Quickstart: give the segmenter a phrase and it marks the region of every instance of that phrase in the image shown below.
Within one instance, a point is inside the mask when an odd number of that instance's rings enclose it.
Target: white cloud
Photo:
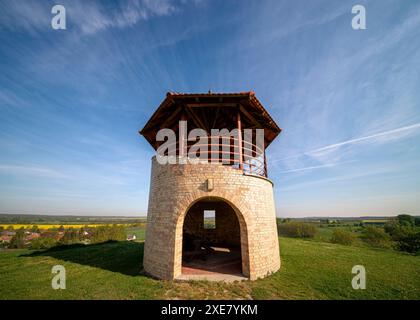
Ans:
[[[164,16],[168,16],[179,11],[181,3],[185,6],[186,2],[180,2],[168,0],[142,0],[124,1],[120,3],[116,3],[112,10],[106,10],[105,5],[100,1],[63,0],[61,3],[66,9],[68,30],[80,30],[83,34],[90,35],[109,28],[120,28],[131,27],[143,20],[147,20],[154,17]],[[0,28],[12,29],[17,29],[22,28],[30,32],[45,30],[49,30],[52,16],[51,9],[55,3],[48,1],[24,0],[26,1],[10,1],[0,3],[0,8],[2,12],[0,19]]]
[[[52,5],[47,2],[41,3],[40,1],[29,0],[25,1],[4,1],[0,2],[0,12],[3,12],[0,16],[0,29],[6,29],[13,30],[22,28],[29,32],[33,32],[38,29],[50,27],[51,15],[50,13]]]
[[[362,137],[349,139],[341,142],[328,145],[305,152],[282,158],[274,159],[269,162],[273,163],[280,162],[298,158],[305,156],[309,156],[316,159],[319,159],[327,157],[331,157],[331,154],[339,149],[344,146],[355,145],[368,142],[373,143],[376,141],[380,143],[385,143],[393,141],[404,138],[411,134],[416,130],[420,129],[420,123],[410,125],[406,126]],[[322,167],[329,166],[328,164],[317,167]],[[294,170],[289,170],[286,172],[290,172]]]
[[[321,185],[326,185],[330,186],[334,184],[343,182],[344,181],[354,180],[364,178],[371,176],[379,176],[383,177],[385,175],[396,171],[396,168],[384,167],[379,167],[375,168],[370,168],[367,170],[362,170],[348,173],[344,172],[343,174],[339,174],[332,177],[324,178],[298,183],[288,186],[281,188],[281,192],[292,191],[303,189],[310,187]]]
[[[304,167],[293,169],[282,171],[278,172],[281,174],[284,173],[290,173],[306,171],[314,170],[324,168],[328,168],[333,167],[338,165],[340,163],[328,163],[330,164],[325,164],[316,166],[312,166]]]
[[[49,168],[30,166],[8,165],[0,165],[0,174],[8,174],[20,176],[33,176],[47,178],[62,179],[66,179],[70,178],[70,177],[62,173],[55,170]]]

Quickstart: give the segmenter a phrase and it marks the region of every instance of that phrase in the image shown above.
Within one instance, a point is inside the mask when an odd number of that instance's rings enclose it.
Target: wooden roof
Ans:
[[[265,148],[271,143],[281,131],[278,126],[255,96],[254,92],[227,93],[178,93],[168,92],[165,98],[146,124],[143,129],[139,131],[156,150],[158,146],[155,139],[157,132],[163,128],[169,128],[177,131],[179,121],[182,115],[188,122],[188,131],[198,127],[206,130],[209,134],[211,129],[221,129],[225,128],[229,130],[236,128],[236,118],[238,109],[241,115],[242,128],[259,129],[264,129],[265,137]]]

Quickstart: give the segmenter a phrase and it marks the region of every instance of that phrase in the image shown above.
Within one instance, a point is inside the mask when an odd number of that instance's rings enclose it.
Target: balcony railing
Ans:
[[[265,151],[260,147],[247,141],[242,141],[242,149],[239,151],[239,139],[235,137],[207,136],[208,143],[202,143],[194,141],[185,141],[183,148],[180,148],[180,144],[178,141],[175,143],[167,145],[167,148],[163,155],[167,156],[169,151],[173,147],[177,157],[189,157],[190,159],[193,153],[195,159],[202,160],[211,163],[220,163],[231,166],[236,169],[241,170],[246,174],[267,177],[267,168],[265,155]],[[190,149],[194,146],[194,150]]]

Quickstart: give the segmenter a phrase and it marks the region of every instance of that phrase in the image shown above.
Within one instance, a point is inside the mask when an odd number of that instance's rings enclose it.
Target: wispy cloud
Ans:
[[[325,178],[320,178],[315,180],[311,180],[297,183],[281,188],[281,192],[292,191],[303,189],[317,185],[326,185],[330,186],[334,184],[352,180],[360,179],[372,176],[379,176],[377,175],[383,176],[392,172],[394,172],[397,170],[395,168],[385,167],[379,168],[370,168],[367,170],[362,170],[348,173],[344,172],[344,173]]]
[[[289,159],[298,158],[304,156],[318,156],[338,149],[343,146],[353,145],[362,144],[360,143],[379,141],[382,143],[384,143],[398,139],[407,136],[403,133],[416,130],[420,128],[420,122],[415,124],[406,126],[395,129],[382,132],[362,137],[356,138],[351,139],[337,143],[332,144],[318,148],[305,152],[279,159],[274,159],[270,162],[276,162],[283,161]],[[314,168],[319,168],[332,165],[324,165],[322,166],[312,167]],[[286,172],[291,172],[294,170],[290,170]]]
[[[333,144],[316,149],[309,152],[309,154],[317,154],[328,151],[337,149],[343,146],[350,145],[358,144],[366,142],[379,141],[382,143],[387,143],[385,142],[392,141],[405,136],[400,134],[405,132],[415,130],[420,128],[420,122],[412,125],[402,127],[395,129],[382,132],[358,138],[351,139],[339,143]]]
[[[147,20],[155,16],[167,16],[178,11],[178,8],[173,1],[167,0],[159,0],[155,1],[151,0],[137,0],[133,1],[125,2],[117,8],[111,13],[105,11],[103,7],[98,3],[86,3],[86,1],[80,2],[70,2],[68,6],[70,15],[74,18],[74,24],[80,28],[84,34],[93,34],[99,31],[109,28],[123,28],[133,26],[142,20]]]
[[[340,164],[338,163],[329,163],[331,164],[326,164],[315,166],[310,166],[301,168],[293,169],[282,171],[279,172],[280,174],[285,173],[292,173],[306,171],[310,171],[318,169],[334,167]]]
[[[27,166],[11,165],[0,164],[0,174],[12,175],[24,177],[28,176],[32,176],[45,178],[62,179],[67,179],[72,178],[67,175],[53,169],[42,167]]]
[[[59,3],[65,6],[68,26],[68,30],[79,30],[84,34],[89,35],[110,28],[124,28],[133,26],[141,21],[145,21],[154,17],[164,16],[168,16],[179,11],[181,6],[189,2],[187,1],[157,0],[140,0],[124,1],[120,3],[115,2],[113,8],[106,7],[104,3],[100,1],[63,0]],[[30,32],[45,30],[49,27],[52,16],[51,9],[56,3],[51,1],[29,0],[24,1],[9,1],[0,3],[2,14],[0,18],[0,28],[11,29],[15,29],[22,28]]]

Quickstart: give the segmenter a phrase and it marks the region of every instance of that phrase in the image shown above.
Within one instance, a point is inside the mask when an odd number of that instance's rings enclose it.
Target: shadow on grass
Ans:
[[[56,247],[46,250],[38,251],[22,255],[19,257],[50,257],[61,260],[98,268],[131,276],[139,276],[142,269],[142,265],[144,245],[144,242],[112,241],[89,245],[80,244],[66,245]]]

